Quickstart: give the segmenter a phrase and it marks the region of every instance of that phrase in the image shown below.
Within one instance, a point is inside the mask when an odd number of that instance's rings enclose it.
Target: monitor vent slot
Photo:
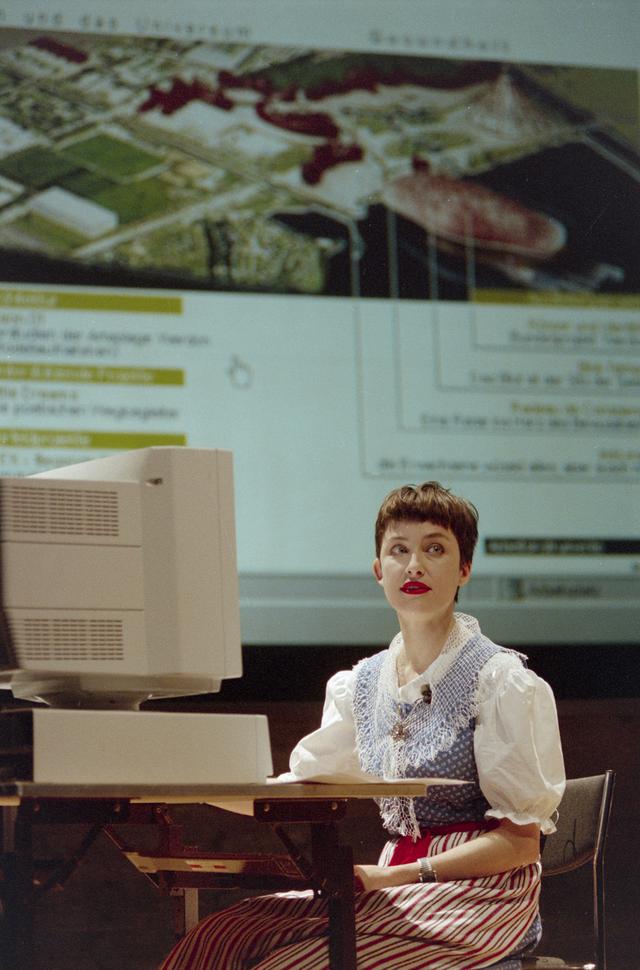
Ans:
[[[103,662],[122,661],[124,657],[124,633],[122,619],[91,619],[12,617],[9,621],[14,645],[21,664],[43,662]]]
[[[45,535],[71,535],[93,537],[117,537],[119,533],[119,508],[117,492],[86,489],[74,489],[30,487],[18,484],[9,488],[4,503],[4,529],[12,532]]]

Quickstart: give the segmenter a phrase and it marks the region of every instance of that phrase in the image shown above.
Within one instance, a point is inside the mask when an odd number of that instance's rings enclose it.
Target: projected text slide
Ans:
[[[442,304],[436,308],[401,305],[391,314],[364,307],[360,311],[363,393],[363,433],[366,473],[390,478],[423,476],[522,481],[640,483],[640,401],[640,321],[621,310],[566,307],[562,309],[476,306],[465,314]]]

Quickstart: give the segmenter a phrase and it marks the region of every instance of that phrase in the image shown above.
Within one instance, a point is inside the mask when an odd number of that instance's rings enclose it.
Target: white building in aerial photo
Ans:
[[[31,210],[38,215],[76,231],[87,237],[94,239],[116,228],[119,220],[116,213],[92,201],[80,197],[60,187],[52,187],[36,195],[31,202]]]

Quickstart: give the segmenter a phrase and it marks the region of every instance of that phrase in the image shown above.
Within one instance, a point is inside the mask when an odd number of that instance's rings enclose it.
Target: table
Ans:
[[[353,876],[353,855],[350,846],[340,843],[338,826],[352,800],[399,795],[410,797],[426,794],[428,779],[416,781],[357,783],[273,783],[246,785],[177,786],[167,785],[60,785],[16,781],[0,783],[0,809],[2,813],[2,900],[4,913],[0,957],[1,970],[30,970],[27,943],[31,904],[34,891],[34,862],[31,850],[31,835],[34,824],[90,823],[85,841],[89,846],[98,833],[104,830],[138,867],[149,874],[154,873],[182,891],[185,907],[185,927],[197,919],[197,893],[200,886],[220,885],[211,871],[205,879],[178,864],[187,857],[172,831],[166,808],[173,804],[210,804],[251,815],[259,822],[270,825],[276,831],[301,874],[300,882],[327,899],[329,923],[329,970],[356,970]],[[160,852],[152,857],[133,853],[118,835],[118,825],[131,822],[163,826]],[[254,871],[233,873],[234,885],[269,889],[294,887],[290,877],[262,877]],[[286,825],[302,822],[311,828],[311,859],[296,858],[295,847],[286,836]]]

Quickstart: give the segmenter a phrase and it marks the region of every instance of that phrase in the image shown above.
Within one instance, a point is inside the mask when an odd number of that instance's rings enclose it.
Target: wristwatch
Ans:
[[[419,868],[419,883],[437,882],[437,874],[430,860],[426,857],[418,860]]]

